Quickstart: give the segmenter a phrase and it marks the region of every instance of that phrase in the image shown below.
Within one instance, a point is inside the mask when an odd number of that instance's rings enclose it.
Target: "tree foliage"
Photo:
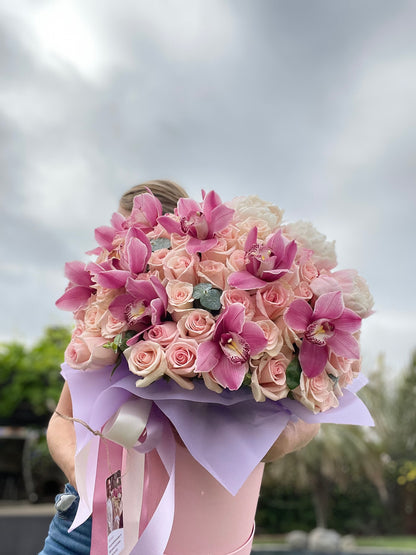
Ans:
[[[57,402],[63,383],[59,370],[61,364],[63,360],[64,351],[70,339],[70,333],[68,329],[63,327],[48,327],[42,337],[32,347],[28,347],[17,341],[0,344],[0,382],[2,386],[0,390],[0,417],[3,424],[18,424],[25,425],[46,423]]]

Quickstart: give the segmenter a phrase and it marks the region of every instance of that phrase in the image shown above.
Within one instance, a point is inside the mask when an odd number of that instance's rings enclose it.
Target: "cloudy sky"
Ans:
[[[123,0],[13,0],[0,6],[0,29],[1,253],[2,317],[0,323],[0,340],[20,339],[29,342],[39,338],[45,326],[71,322],[70,314],[58,312],[53,303],[64,289],[63,266],[66,260],[80,259],[84,251],[94,246],[93,228],[108,222],[121,194],[136,182],[159,177],[174,178],[199,200],[201,188],[217,190],[225,201],[239,194],[256,193],[284,208],[286,220],[309,219],[331,240],[336,240],[339,268],[357,268],[369,283],[376,302],[376,314],[363,324],[363,353],[367,369],[382,352],[394,376],[406,364],[416,343],[415,249],[416,169],[416,1],[388,0]]]

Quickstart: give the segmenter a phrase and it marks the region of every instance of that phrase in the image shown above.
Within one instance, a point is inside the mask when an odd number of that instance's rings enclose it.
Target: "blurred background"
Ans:
[[[108,0],[18,0],[0,5],[0,90],[1,176],[0,194],[2,318],[0,325],[0,415],[1,419],[0,498],[7,499],[50,500],[63,478],[48,458],[43,432],[62,385],[58,369],[70,333],[71,315],[57,311],[54,304],[66,285],[62,267],[67,260],[83,259],[85,251],[94,246],[93,228],[108,222],[122,193],[136,183],[153,178],[172,178],[199,200],[201,188],[218,190],[223,200],[254,193],[284,208],[286,221],[309,220],[337,246],[338,269],[356,268],[367,281],[375,299],[375,314],[364,322],[362,337],[363,370],[371,379],[365,395],[378,425],[372,430],[325,426],[317,440],[304,451],[268,467],[258,517],[259,531],[282,534],[296,527],[307,531],[318,524],[353,534],[416,533],[416,404],[416,362],[412,353],[416,345],[416,297],[414,293],[416,218],[415,157],[416,131],[416,3],[412,1],[350,0],[165,0],[116,2]]]

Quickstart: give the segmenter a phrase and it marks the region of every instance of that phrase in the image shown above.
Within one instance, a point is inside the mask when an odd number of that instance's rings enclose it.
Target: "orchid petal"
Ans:
[[[110,289],[117,289],[125,286],[127,280],[130,275],[130,272],[123,270],[110,270],[98,273],[95,277],[97,283],[103,287]]]
[[[250,348],[250,355],[254,356],[258,354],[266,348],[267,344],[267,340],[262,329],[254,322],[246,322],[243,327],[241,335],[247,342]]]
[[[182,198],[178,200],[177,206],[178,216],[186,218],[193,213],[201,211],[201,206],[198,202],[193,199],[187,198]]]
[[[114,212],[112,216],[111,221],[112,227],[118,231],[122,231],[124,229],[124,225],[126,221],[126,219],[123,215],[118,212]]]
[[[245,290],[255,289],[263,287],[268,283],[255,276],[246,270],[236,272],[232,273],[228,278],[228,283],[230,286]]]
[[[165,309],[167,307],[168,301],[168,296],[165,288],[160,281],[156,276],[151,276],[149,281],[153,284],[155,291],[160,299],[162,300],[165,305]]]
[[[295,241],[292,241],[286,246],[284,258],[280,264],[282,266],[283,264],[284,268],[290,268],[292,265],[296,255],[297,251],[297,246]]]
[[[101,249],[103,248],[98,246],[98,247],[95,248],[87,251],[84,253],[87,254],[89,256],[98,255],[96,256],[100,255],[103,249]]]
[[[126,283],[126,288],[127,292],[137,299],[141,299],[145,300],[150,301],[157,296],[155,293],[154,287],[151,281],[149,280],[134,279],[133,277],[129,276]]]
[[[339,290],[334,292],[326,293],[320,296],[317,300],[315,304],[314,313],[314,319],[318,319],[323,318],[330,320],[336,319],[340,317],[344,310],[344,305],[342,297],[342,294]]]
[[[111,251],[113,247],[113,241],[116,235],[116,231],[112,227],[106,226],[103,226],[96,228],[94,234],[95,234],[95,238],[98,244],[107,250]]]
[[[310,281],[310,287],[312,291],[316,296],[320,296],[326,293],[339,291],[341,289],[340,285],[337,280],[330,276],[322,275]]]
[[[128,241],[126,248],[128,261],[128,265],[131,272],[137,274],[142,272],[145,270],[148,259],[148,246],[139,239],[134,237]]]
[[[350,309],[345,308],[341,316],[333,322],[337,330],[352,333],[356,331],[360,328],[362,319],[355,312]]]
[[[244,306],[240,303],[235,303],[226,308],[222,314],[218,318],[214,335],[214,339],[217,340],[220,338],[223,333],[234,332],[240,334],[243,328],[245,319],[245,311]]]
[[[134,212],[141,212],[145,217],[148,223],[152,228],[156,225],[158,217],[162,216],[163,210],[162,205],[159,199],[151,193],[143,193],[134,197],[133,202],[132,218],[134,219]]]
[[[78,285],[84,286],[88,287],[92,285],[91,274],[87,271],[85,263],[78,261],[73,261],[65,264],[65,275],[69,281]]]
[[[126,321],[126,308],[130,303],[134,302],[134,298],[128,294],[123,294],[118,296],[113,300],[109,306],[109,310],[114,317],[121,321]]]
[[[257,242],[257,234],[258,232],[257,227],[254,227],[248,232],[247,237],[245,243],[245,249],[246,253],[250,251],[250,250]]]
[[[189,254],[203,253],[215,247],[218,243],[218,239],[214,237],[214,238],[202,240],[192,237],[191,237],[185,246],[186,249]]]
[[[206,194],[203,195],[202,210],[206,217],[207,221],[212,222],[212,217],[213,212],[216,208],[221,206],[222,204],[221,198],[219,196],[215,191],[211,190]]]
[[[267,270],[262,273],[262,280],[265,282],[270,282],[275,281],[284,275],[290,270],[288,269],[282,269],[278,268],[274,270]]]
[[[215,342],[211,341],[206,341],[208,342],[201,343],[198,348],[197,353],[195,371],[198,372],[209,372],[213,370],[218,363],[221,358],[221,354],[219,346]]]
[[[265,245],[270,248],[277,259],[281,260],[285,254],[285,244],[284,240],[282,236],[281,229],[279,231],[273,234],[269,239]]]
[[[155,325],[160,324],[165,316],[166,312],[166,306],[160,298],[156,298],[152,300],[150,304],[151,308],[151,321],[153,325]]]
[[[356,339],[348,332],[340,331],[337,328],[333,336],[327,340],[327,344],[332,351],[337,355],[350,359],[360,359],[360,350],[359,345]]]
[[[223,356],[212,371],[212,374],[220,385],[233,391],[239,389],[243,381],[247,368],[247,363],[239,364],[233,364],[227,357]]]
[[[303,372],[307,377],[312,378],[318,376],[324,369],[328,359],[328,350],[327,346],[319,346],[304,339],[301,346],[299,356],[299,361]]]
[[[311,320],[313,315],[313,311],[310,305],[303,299],[297,299],[291,303],[285,315],[284,314],[284,319],[287,325],[294,330],[299,331],[305,331]]]
[[[82,286],[75,286],[70,288],[54,303],[60,310],[74,311],[78,310],[86,305],[93,291],[90,288]]]
[[[218,232],[222,230],[229,225],[233,218],[234,210],[228,207],[223,204],[221,204],[214,208],[210,214],[205,213],[210,226],[209,226],[211,233]],[[210,215],[210,218],[207,216]]]
[[[165,215],[164,216],[160,216],[158,219],[158,223],[161,224],[164,229],[169,233],[175,233],[182,236],[185,235],[181,227],[179,222],[171,216]]]

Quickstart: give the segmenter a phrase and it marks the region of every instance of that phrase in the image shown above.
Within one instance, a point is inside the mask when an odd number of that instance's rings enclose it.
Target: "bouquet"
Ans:
[[[143,388],[160,379],[173,380],[182,388],[193,390],[195,381],[202,380],[207,388],[220,394],[225,389],[250,388],[255,401],[294,399],[315,413],[337,407],[344,390],[360,372],[359,332],[362,318],[371,315],[373,302],[365,281],[353,270],[334,271],[336,260],[334,246],[308,222],[283,223],[281,209],[255,196],[238,197],[229,203],[223,203],[216,192],[202,193],[202,202],[181,198],[173,215],[163,215],[160,201],[149,192],[134,198],[134,206],[130,216],[113,215],[110,226],[99,227],[94,233],[99,247],[88,253],[97,256],[91,263],[72,262],[65,265],[69,284],[64,294],[56,303],[59,308],[73,311],[76,325],[64,359],[73,368],[84,370],[119,364],[123,356],[127,361],[129,370],[137,376],[136,387]]]
[[[249,553],[252,539],[247,529],[254,517],[262,474],[261,461],[290,420],[372,425],[366,406],[353,394],[361,387],[359,333],[362,319],[371,314],[373,302],[365,281],[353,270],[335,271],[336,261],[334,246],[308,222],[283,223],[281,209],[254,196],[240,197],[224,204],[216,192],[202,192],[202,202],[182,197],[173,214],[163,214],[160,201],[150,192],[135,197],[131,215],[113,214],[110,225],[95,229],[98,246],[88,253],[94,261],[67,263],[65,271],[70,282],[56,306],[74,312],[75,326],[61,371],[71,391],[77,443],[76,474],[81,503],[71,529],[78,527],[93,511],[92,553],[106,553],[104,507],[107,476],[121,471],[125,530],[125,554],[183,552],[183,537],[190,552],[219,553]],[[142,461],[143,453],[149,463],[156,450],[164,471]],[[165,472],[169,478],[161,497],[153,499]],[[201,490],[208,491],[215,504],[204,503]],[[157,506],[152,516],[143,520],[149,504]],[[225,527],[217,537],[209,530]],[[119,553],[109,541],[108,552]],[[175,499],[175,483],[182,493]],[[177,436],[187,450],[178,448]],[[203,512],[214,505],[221,510]],[[137,506],[137,499],[143,499],[142,509]],[[189,518],[199,518],[192,526]]]

